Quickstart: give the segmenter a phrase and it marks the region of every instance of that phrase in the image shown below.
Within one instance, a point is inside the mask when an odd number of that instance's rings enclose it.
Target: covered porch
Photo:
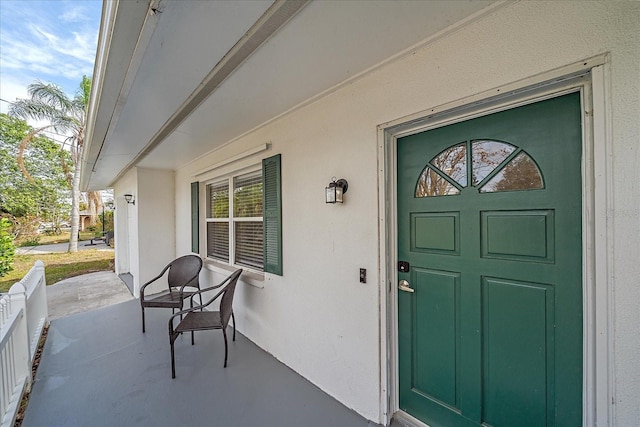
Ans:
[[[115,204],[116,273],[131,278],[133,295],[172,259],[191,253],[204,259],[199,283],[212,286],[238,267],[245,270],[233,303],[240,331],[253,342],[363,418],[354,421],[385,424],[408,416],[414,425],[636,425],[640,378],[634,364],[640,347],[637,330],[639,292],[634,245],[640,238],[637,183],[638,135],[638,76],[638,2],[386,1],[208,1],[105,1],[83,151],[81,189],[113,188]],[[97,365],[99,395],[112,392],[104,409],[77,406],[105,418],[133,407],[152,424],[156,412],[170,410],[161,423],[198,416],[214,425],[352,425],[352,421],[322,418],[336,412],[308,406],[314,401],[253,359],[241,340],[231,350],[231,366],[222,370],[220,337],[208,333],[196,346],[178,345],[178,379],[171,383],[166,320],[160,320],[142,337],[137,312],[101,322],[131,329],[107,344],[108,333],[88,333],[95,345],[73,343],[83,352],[102,347],[102,353],[81,356]],[[536,186],[489,188],[484,185],[508,172],[519,154],[539,170]],[[349,183],[344,203],[333,203],[326,190],[342,178]],[[58,394],[51,384],[68,382],[63,371],[41,381],[36,393]],[[420,182],[440,182],[444,187],[429,194],[417,191]],[[199,375],[208,375],[191,395],[182,391]],[[162,406],[178,396],[188,398],[178,411]],[[512,365],[535,356],[537,369]],[[509,337],[532,337],[527,348]],[[223,412],[235,413],[230,422],[217,421]],[[87,402],[81,386],[69,393]],[[570,96],[567,109],[552,102]],[[518,248],[520,242],[538,242],[529,248]],[[131,340],[160,340],[153,345]]]
[[[137,299],[104,308],[70,316],[52,321],[22,426],[124,426],[139,425],[158,426],[181,425],[244,426],[375,426],[309,382],[239,333],[235,342],[230,342],[229,366],[223,369],[224,347],[221,331],[210,331],[196,334],[196,345],[191,346],[189,336],[176,340],[176,380],[171,379],[169,348],[167,329],[168,310],[147,310],[147,331],[144,335],[140,329],[140,307]]]

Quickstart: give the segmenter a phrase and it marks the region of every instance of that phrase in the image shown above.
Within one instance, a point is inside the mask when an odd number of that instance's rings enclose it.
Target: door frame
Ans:
[[[397,231],[396,164],[397,140],[402,137],[459,122],[578,91],[581,95],[582,108],[582,211],[583,325],[583,425],[613,425],[613,414],[610,403],[613,395],[613,351],[611,275],[610,267],[612,254],[609,243],[612,238],[612,224],[606,213],[612,209],[612,192],[611,129],[607,126],[611,119],[609,84],[609,54],[603,54],[475,95],[379,125],[377,131],[379,207],[380,277],[379,289],[380,315],[380,419],[384,425],[389,425],[393,416],[408,426],[425,426],[422,422],[399,410],[398,387],[397,278]]]
[[[129,249],[130,243],[129,222],[130,220],[129,205],[123,196],[119,197],[116,197],[116,208],[114,211],[114,241],[116,242],[115,259],[115,274],[121,274],[130,273],[130,262]]]

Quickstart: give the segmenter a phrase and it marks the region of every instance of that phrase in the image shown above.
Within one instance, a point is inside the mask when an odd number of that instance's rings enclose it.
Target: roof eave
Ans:
[[[148,26],[149,10],[154,7],[156,0],[138,0],[134,1],[104,0],[99,37],[86,123],[85,139],[79,166],[81,170],[80,190],[86,191],[103,189],[91,181],[108,133],[117,105],[121,102],[127,80],[136,74],[131,65],[136,63],[135,56],[141,52],[140,44],[145,26]],[[157,20],[153,19],[153,25]]]

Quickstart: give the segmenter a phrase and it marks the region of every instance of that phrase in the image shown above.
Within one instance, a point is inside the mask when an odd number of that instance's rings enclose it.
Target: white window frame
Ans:
[[[205,237],[204,242],[204,254],[206,260],[216,263],[246,270],[260,274],[264,274],[264,264],[261,270],[242,264],[236,264],[236,247],[235,224],[239,222],[263,222],[264,212],[264,205],[263,208],[263,216],[257,217],[234,217],[233,213],[234,211],[234,186],[236,178],[255,173],[260,174],[262,173],[261,165],[259,164],[253,167],[241,170],[222,176],[211,179],[204,182],[204,192],[205,198],[204,215],[205,225],[204,233]],[[229,228],[229,261],[227,261],[209,256],[208,224],[218,222],[227,223]],[[208,187],[211,185],[221,184],[226,182],[229,190],[229,210],[227,218],[213,218],[208,216],[209,206],[210,201]]]

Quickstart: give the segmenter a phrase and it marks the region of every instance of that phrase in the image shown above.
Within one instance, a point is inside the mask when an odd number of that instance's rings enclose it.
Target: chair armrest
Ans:
[[[194,296],[216,289],[220,288],[232,279],[235,273],[235,272],[230,275],[226,277],[223,281],[216,285],[207,288],[199,289],[200,290],[194,292],[191,296],[192,300]],[[181,289],[181,293],[183,288],[188,285],[184,285]],[[241,268],[239,271],[242,271]]]
[[[225,282],[223,280],[223,282],[217,285],[201,289],[198,289],[196,292],[195,290],[191,296],[192,299],[193,297],[193,296],[201,294],[212,290],[217,289],[224,285]],[[183,285],[185,286],[181,287],[180,292],[183,292],[184,287],[189,286],[187,285]]]
[[[185,288],[188,287],[195,287],[199,288],[199,285],[193,285],[191,284],[195,281],[197,284],[199,279],[199,274],[200,272],[197,273],[197,274],[192,277],[192,278],[179,288],[179,291],[181,295],[183,293]],[[200,289],[197,290],[200,291]]]
[[[141,286],[140,291],[141,300],[144,296],[144,289],[149,285],[159,279],[163,276],[170,266],[172,264],[169,264],[163,269],[161,273]]]

